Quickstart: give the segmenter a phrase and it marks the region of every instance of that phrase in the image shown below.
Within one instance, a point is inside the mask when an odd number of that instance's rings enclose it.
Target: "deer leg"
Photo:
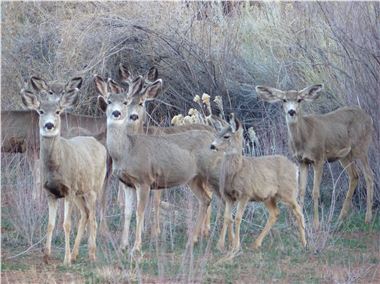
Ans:
[[[64,200],[64,221],[63,225],[65,236],[65,251],[64,264],[66,265],[70,265],[71,263],[70,241],[71,221],[71,211],[72,209],[70,201],[66,198]]]
[[[243,215],[244,215],[245,210],[248,203],[248,199],[244,199],[238,202],[238,203],[236,215],[235,220],[235,237],[232,246],[232,251],[238,251],[240,248],[240,227]]]
[[[154,223],[152,227],[152,236],[154,239],[159,237],[160,233],[160,206],[161,196],[161,192],[160,190],[157,190],[153,191],[153,207],[154,219]]]
[[[253,248],[256,249],[260,247],[262,243],[263,240],[277,220],[279,214],[279,210],[276,204],[276,200],[273,198],[269,200],[264,202],[265,206],[266,206],[269,212],[269,218],[263,230],[258,237],[254,243]]]
[[[90,192],[90,194],[86,197],[86,201],[89,213],[89,229],[88,248],[89,258],[92,262],[96,260],[96,236],[97,232],[96,211],[96,199],[97,197],[95,192]]]
[[[149,185],[138,185],[137,187],[136,185],[137,201],[136,222],[136,233],[134,246],[132,250],[132,256],[136,253],[141,251],[141,240],[142,230],[144,222],[145,209],[148,201],[150,190],[150,189]]]
[[[305,225],[304,216],[302,212],[302,209],[299,204],[298,204],[296,199],[292,199],[287,202],[290,206],[293,214],[294,215],[297,222],[300,237],[303,247],[306,247],[307,241],[306,243],[305,230]]]
[[[319,227],[319,204],[320,190],[320,186],[323,168],[323,161],[316,161],[313,166],[314,171],[313,192],[313,202],[314,210],[313,223],[315,228],[318,229]]]
[[[120,182],[119,185],[119,191],[122,191],[124,194],[124,198],[125,202],[124,203],[124,225],[121,240],[121,249],[124,250],[128,247],[129,243],[129,235],[130,223],[132,215],[135,196],[135,190],[132,188],[127,186]]]
[[[85,201],[84,201],[83,197],[78,197],[73,200],[80,211],[81,216],[78,224],[78,228],[77,235],[75,240],[73,249],[71,257],[71,261],[75,261],[77,257],[79,252],[79,248],[82,237],[88,220],[88,210],[85,205]]]
[[[32,194],[32,198],[35,200],[37,199],[39,202],[41,199],[42,191],[41,180],[40,161],[38,158],[33,156],[29,162],[29,164],[32,170],[32,174],[34,179],[35,187]]]
[[[343,159],[339,161],[343,167],[346,171],[348,175],[349,179],[349,189],[347,193],[338,219],[343,220],[347,215],[350,209],[353,195],[358,183],[358,173],[356,167],[356,165],[351,160],[347,159]]]
[[[304,204],[304,199],[307,185],[308,173],[308,165],[305,163],[300,163],[299,170],[299,197],[301,209],[303,208]]]
[[[232,203],[228,201],[225,202],[225,207],[223,224],[220,235],[217,245],[217,247],[220,251],[224,251],[225,247],[225,238],[228,226],[233,223],[232,212]],[[230,241],[232,244],[233,238]]]
[[[51,254],[51,248],[52,236],[56,221],[57,212],[58,200],[54,197],[50,195],[48,195],[48,204],[49,214],[47,230],[47,237],[45,249],[44,254],[44,262],[47,263],[49,258]]]
[[[195,230],[193,236],[193,243],[197,243],[201,230],[201,228],[205,221],[205,218],[207,214],[208,207],[210,206],[211,198],[208,194],[206,189],[201,185],[203,184],[196,179],[191,182],[191,183],[190,187],[197,198],[200,204],[199,203],[199,208],[197,220]]]
[[[365,156],[360,159],[362,163],[363,171],[367,189],[367,209],[365,219],[365,223],[370,223],[372,219],[372,212],[373,198],[373,194],[374,180],[373,173],[369,165],[368,158],[369,157]]]
[[[208,238],[210,233],[211,225],[211,219],[212,207],[210,206],[208,206],[207,212],[206,214],[205,221],[202,228],[202,236],[206,238]],[[208,191],[208,196],[209,194],[210,199],[212,199],[212,192],[210,191]]]

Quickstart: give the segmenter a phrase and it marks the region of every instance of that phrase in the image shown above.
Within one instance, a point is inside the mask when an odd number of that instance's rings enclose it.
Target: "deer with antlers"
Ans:
[[[302,246],[306,246],[304,217],[301,208],[297,202],[298,190],[298,173],[296,165],[283,156],[278,155],[258,157],[244,157],[242,154],[243,130],[239,121],[232,115],[230,121],[231,125],[222,129],[210,146],[211,150],[224,152],[224,156],[220,168],[220,194],[226,203],[224,220],[220,242],[224,242],[225,235],[227,226],[231,225],[232,221],[232,209],[233,203],[238,202],[235,220],[235,234],[231,250],[233,252],[240,250],[240,226],[245,209],[249,201],[263,202],[269,212],[269,218],[263,230],[254,243],[254,248],[259,248],[263,240],[277,220],[280,211],[277,206],[277,202],[281,201],[291,208],[297,222]]]
[[[96,232],[97,228],[96,217],[96,201],[102,195],[104,182],[106,174],[106,161],[107,153],[105,147],[93,137],[80,136],[69,139],[61,138],[61,131],[62,125],[61,114],[65,108],[73,107],[78,99],[78,92],[80,85],[76,82],[79,78],[75,78],[69,82],[68,87],[62,94],[51,93],[47,98],[44,86],[34,88],[40,92],[36,95],[32,92],[23,89],[21,92],[23,104],[28,108],[37,112],[39,116],[40,154],[42,162],[42,181],[48,195],[49,216],[48,221],[47,236],[44,259],[46,263],[50,257],[52,236],[56,220],[58,199],[64,198],[64,215],[65,251],[64,264],[69,264],[76,259],[79,252],[79,247],[82,236],[87,225],[89,232],[89,257],[92,261],[96,259]],[[72,253],[71,254],[70,246],[71,215],[73,202],[80,211],[81,217],[79,221],[78,230]],[[47,84],[43,80],[41,84]]]
[[[369,165],[368,156],[368,150],[371,143],[373,128],[372,118],[361,109],[357,107],[343,107],[326,114],[303,115],[301,108],[302,102],[311,102],[318,98],[323,85],[319,84],[307,87],[299,91],[293,90],[285,91],[265,86],[256,86],[256,92],[260,98],[271,103],[282,102],[287,124],[289,144],[295,158],[300,164],[300,198],[303,203],[307,181],[307,171],[309,163],[313,166],[314,172],[313,197],[314,209],[313,221],[315,228],[319,227],[318,205],[323,165],[326,159],[329,163],[338,159],[349,176],[349,188],[338,219],[343,219],[349,211],[353,194],[358,183],[358,170],[354,160],[360,160],[367,187],[367,208],[365,222],[369,223],[372,218],[373,188],[373,173]]]

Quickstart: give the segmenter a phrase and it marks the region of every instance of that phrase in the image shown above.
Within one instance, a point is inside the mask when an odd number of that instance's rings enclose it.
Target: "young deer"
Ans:
[[[226,228],[232,221],[232,207],[234,202],[238,202],[236,215],[235,234],[232,246],[232,251],[237,251],[240,247],[240,226],[243,215],[248,202],[251,201],[263,202],[269,211],[269,218],[263,230],[254,243],[254,248],[260,247],[264,238],[276,221],[279,214],[279,210],[277,206],[277,201],[281,201],[290,207],[295,217],[297,222],[302,245],[306,246],[304,217],[300,207],[297,202],[298,188],[298,174],[296,165],[283,156],[278,155],[259,157],[243,157],[242,152],[243,130],[238,120],[232,117],[231,125],[223,129],[216,137],[210,147],[212,150],[225,152],[221,167],[220,176],[220,194],[226,203],[224,222],[221,237],[225,237]]]
[[[48,195],[49,216],[44,260],[47,262],[51,253],[51,247],[52,235],[55,225],[57,210],[57,203],[59,198],[64,198],[64,213],[65,253],[64,264],[69,264],[77,258],[81,239],[87,224],[89,229],[89,260],[96,260],[96,199],[102,195],[104,181],[106,173],[106,148],[94,138],[81,136],[70,139],[61,138],[61,114],[64,109],[73,106],[78,98],[78,86],[71,89],[69,87],[60,97],[54,96],[42,99],[41,93],[38,97],[30,91],[22,90],[22,100],[25,106],[38,112],[39,116],[40,148],[40,155],[42,162],[42,173],[43,185]],[[73,201],[80,211],[81,217],[79,221],[78,230],[72,253],[70,251],[70,237],[72,205]],[[69,83],[75,85],[72,79]]]
[[[367,210],[364,222],[369,223],[372,218],[373,188],[373,174],[368,161],[368,149],[372,139],[373,125],[371,117],[358,107],[343,107],[327,114],[303,115],[300,105],[304,101],[313,101],[319,96],[319,92],[324,88],[322,84],[310,86],[300,91],[292,90],[288,92],[265,86],[257,86],[256,91],[259,97],[270,103],[283,102],[283,108],[285,112],[288,130],[289,144],[294,156],[300,164],[300,197],[302,206],[307,182],[307,174],[308,164],[312,164],[314,169],[313,199],[314,205],[314,215],[313,222],[315,227],[319,228],[318,204],[320,193],[320,184],[322,175],[323,165],[326,159],[329,163],[338,159],[349,176],[349,188],[340,214],[339,219],[346,217],[351,205],[352,197],[358,182],[358,172],[354,161],[357,159],[361,161],[367,188]]]
[[[94,77],[98,90],[102,94],[98,98],[100,108],[107,113],[107,146],[109,153],[113,160],[113,173],[125,184],[136,189],[137,197],[137,218],[135,243],[131,253],[139,252],[141,248],[141,234],[144,217],[144,213],[150,189],[160,189],[188,184],[200,202],[199,212],[193,241],[197,241],[211,198],[209,193],[205,186],[207,181],[202,179],[199,171],[198,162],[201,158],[198,149],[204,147],[212,141],[213,133],[205,130],[190,130],[173,134],[161,135],[153,131],[155,135],[138,134],[133,130],[139,117],[134,111],[137,100],[139,105],[144,103],[139,101],[155,97],[163,84],[160,79],[147,85],[140,75],[131,83],[128,92],[108,92],[107,85],[100,77]],[[144,93],[143,99],[139,96]],[[149,131],[147,127],[144,131]]]

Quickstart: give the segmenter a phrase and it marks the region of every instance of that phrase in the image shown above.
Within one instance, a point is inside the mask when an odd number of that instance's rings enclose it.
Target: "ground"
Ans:
[[[192,247],[187,245],[186,231],[178,228],[174,229],[175,243],[170,245],[170,231],[164,228],[162,236],[156,241],[149,240],[149,233],[145,233],[145,241],[143,245],[144,254],[138,262],[131,260],[127,254],[117,250],[117,231],[114,238],[107,234],[98,237],[98,259],[94,264],[87,260],[86,241],[82,242],[80,256],[77,262],[68,267],[62,264],[64,251],[63,241],[58,235],[55,239],[52,261],[47,265],[42,262],[42,243],[23,253],[29,246],[17,245],[14,240],[12,229],[3,218],[2,235],[2,264],[1,273],[2,283],[124,283],[133,282],[154,283],[177,283],[190,282],[225,283],[380,283],[380,229],[379,214],[375,214],[375,218],[371,224],[363,225],[364,215],[352,213],[343,225],[324,227],[318,233],[309,227],[307,231],[309,245],[307,249],[301,248],[294,225],[284,217],[276,225],[259,250],[250,249],[253,239],[258,233],[248,221],[242,223],[242,251],[232,260],[221,261],[224,255],[216,250],[217,226],[212,227],[211,237]],[[19,256],[11,257],[20,252]]]

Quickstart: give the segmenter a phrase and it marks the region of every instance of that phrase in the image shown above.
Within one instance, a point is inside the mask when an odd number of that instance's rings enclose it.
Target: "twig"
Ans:
[[[45,236],[41,238],[38,242],[32,245],[27,249],[26,250],[21,252],[17,254],[6,258],[7,259],[12,259],[20,256],[27,253],[28,252],[34,247],[36,246],[43,241],[46,237],[46,234]]]

